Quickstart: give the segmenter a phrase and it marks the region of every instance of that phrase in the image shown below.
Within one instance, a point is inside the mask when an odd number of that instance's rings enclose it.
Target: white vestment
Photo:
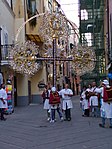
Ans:
[[[89,100],[89,105],[92,106],[98,106],[98,96],[97,95],[95,96],[91,96]],[[99,90],[101,89],[95,87],[93,88],[92,88],[90,92],[92,92],[96,93],[96,94],[100,92]]]
[[[59,91],[59,95],[63,96],[62,97],[63,102],[62,103],[62,109],[64,110],[68,109],[73,108],[73,106],[72,101],[70,96],[65,96],[65,94],[73,95],[73,93],[71,89],[61,89],[63,90]]]
[[[109,102],[103,102],[103,101],[102,99],[101,112],[101,117],[110,118],[112,118],[112,102],[108,103]],[[101,95],[103,98],[103,89],[105,88],[101,88]]]
[[[7,94],[5,90],[6,89],[0,89],[0,98],[2,98],[4,100],[4,104],[3,101],[0,99],[0,108],[7,108],[8,107],[7,102]]]

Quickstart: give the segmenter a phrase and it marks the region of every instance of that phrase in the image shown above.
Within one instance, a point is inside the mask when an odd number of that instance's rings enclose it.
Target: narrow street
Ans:
[[[15,108],[15,112],[11,115],[8,115],[6,121],[0,121],[0,149],[112,149],[112,129],[106,128],[100,128],[99,126],[100,118],[82,117],[81,111],[79,107],[79,97],[77,96],[73,98],[74,109],[72,111],[72,121],[68,122],[69,121],[60,122],[60,121],[57,114],[57,122],[53,123],[50,123],[46,121],[46,111],[43,110],[43,106],[41,104],[33,105],[33,104],[29,106],[25,107]]]

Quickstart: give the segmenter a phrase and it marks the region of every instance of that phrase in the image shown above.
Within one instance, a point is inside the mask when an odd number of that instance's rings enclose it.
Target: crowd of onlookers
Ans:
[[[80,105],[82,112],[82,116],[86,116],[87,117],[91,116],[96,117],[101,117],[102,119],[102,123],[99,124],[100,127],[104,127],[106,126],[105,124],[105,120],[108,119],[110,120],[110,126],[108,127],[112,128],[112,88],[110,85],[109,87],[109,82],[108,80],[104,80],[100,83],[102,84],[98,87],[96,86],[96,82],[92,82],[92,84],[89,84],[88,87],[84,86],[83,85],[83,89],[80,96]]]

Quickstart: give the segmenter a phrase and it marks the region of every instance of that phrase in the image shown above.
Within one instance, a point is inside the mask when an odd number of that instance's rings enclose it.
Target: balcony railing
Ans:
[[[1,45],[1,65],[9,64],[8,63],[9,61],[8,56],[9,58],[9,53],[10,49],[15,45]]]

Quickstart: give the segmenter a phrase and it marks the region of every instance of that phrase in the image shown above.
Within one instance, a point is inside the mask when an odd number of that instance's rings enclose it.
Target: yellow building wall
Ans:
[[[14,4],[14,11],[17,19],[18,18],[24,18],[24,2],[21,0],[16,0],[16,2]]]
[[[18,105],[27,105],[29,101],[28,97],[29,93],[28,92],[28,80],[31,81],[31,95],[33,96],[41,94],[42,92],[38,87],[38,83],[43,80],[44,80],[44,83],[46,83],[46,69],[43,65],[43,68],[38,71],[35,75],[31,76],[28,77],[20,74],[17,74],[17,89],[18,101]],[[16,14],[15,25],[15,36],[17,35],[18,31],[18,30],[23,23],[28,19],[27,13],[27,9],[24,5],[26,1],[27,0],[25,0],[23,4],[23,0],[18,0],[15,2],[14,9]],[[25,34],[29,34],[38,35],[38,30],[40,25],[39,20],[37,17],[37,23],[36,27],[33,28],[29,26],[29,23],[26,24],[26,26],[24,26],[19,34],[18,39],[17,37],[17,42],[24,42],[25,40]],[[43,4],[44,6],[44,1],[38,0],[38,9],[37,9],[39,13],[42,13],[44,9]]]
[[[34,26],[32,27],[29,22],[26,24],[26,34],[31,34],[36,35],[40,34],[38,32],[42,18],[41,17],[37,17],[36,20],[36,26]],[[37,0],[36,3],[37,15],[39,12],[39,14],[43,13],[44,9],[44,1],[42,0],[38,1],[40,0]],[[28,18],[27,9],[27,5],[26,8],[26,20],[30,19]]]
[[[22,24],[24,23],[24,19],[22,18],[16,18],[15,21],[15,38],[18,33],[18,31]],[[21,31],[17,37],[17,41],[14,42],[24,43],[25,41],[25,28],[23,27]]]
[[[24,1],[20,0],[16,0],[14,4],[13,2],[14,7],[13,10],[14,8],[15,18],[15,38],[18,33],[18,31],[21,26],[24,22],[24,11],[25,7],[24,6]],[[19,34],[19,35],[16,42],[24,42],[25,40],[25,27],[24,25],[20,33]]]
[[[41,94],[42,92],[43,91],[38,88],[38,84],[41,80],[42,81],[46,84],[47,80],[46,79],[46,70],[45,66],[40,70],[35,74],[35,75],[30,78],[31,84],[31,93],[34,95]]]
[[[28,77],[23,75],[17,74],[17,86],[18,84],[17,90],[18,96],[28,96]]]

